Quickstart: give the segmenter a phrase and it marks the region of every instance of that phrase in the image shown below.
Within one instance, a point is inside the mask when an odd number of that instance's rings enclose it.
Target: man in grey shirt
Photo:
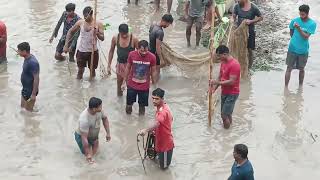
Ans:
[[[196,46],[199,46],[199,44],[201,36],[201,29],[202,29],[204,13],[206,5],[209,3],[209,0],[187,0],[185,6],[185,17],[187,20],[186,35],[188,48],[189,47],[191,46],[190,40],[191,34],[191,30],[194,23],[196,26]],[[215,6],[213,3],[213,7]],[[214,3],[214,2],[215,1],[211,2]]]

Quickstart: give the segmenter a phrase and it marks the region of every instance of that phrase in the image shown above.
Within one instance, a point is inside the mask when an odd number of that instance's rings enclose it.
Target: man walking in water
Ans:
[[[130,52],[129,55],[126,69],[125,73],[124,82],[121,89],[125,89],[125,82],[127,82],[127,91],[126,114],[132,114],[132,105],[136,102],[136,98],[138,95],[139,111],[139,115],[145,115],[145,107],[148,106],[149,93],[150,83],[150,75],[152,78],[152,83],[156,83],[155,79],[156,75],[156,59],[154,55],[148,51],[148,42],[144,40],[140,40],[138,44],[138,50]]]
[[[292,69],[299,69],[299,85],[302,87],[305,73],[304,69],[307,63],[308,56],[309,50],[309,39],[310,35],[314,34],[316,29],[316,22],[309,17],[309,11],[310,9],[308,5],[301,5],[299,8],[300,13],[300,17],[296,18],[292,20],[289,26],[291,39],[289,45],[286,62],[287,68],[285,75],[285,86],[287,87],[289,83]]]
[[[243,19],[249,27],[249,34],[247,46],[248,50],[248,60],[249,58],[248,68],[251,68],[253,63],[253,51],[255,48],[255,24],[258,22],[263,20],[262,14],[256,5],[250,2],[250,0],[239,0],[239,3],[235,5],[233,14],[234,22],[236,22],[238,26],[242,23]]]
[[[167,0],[167,14],[170,14],[173,0]],[[156,12],[159,12],[160,10],[160,0],[155,0]]]
[[[252,166],[247,156],[248,156],[248,149],[246,145],[242,144],[235,144],[233,154],[235,161],[231,169],[231,176],[227,179],[230,180],[254,180],[254,171]]]
[[[77,60],[78,70],[77,79],[82,79],[85,68],[86,67],[88,66],[90,70],[93,68],[92,70],[93,74],[93,78],[96,75],[95,70],[98,66],[99,55],[97,47],[97,38],[102,41],[104,40],[104,28],[102,23],[97,21],[96,23],[96,27],[93,27],[94,22],[93,21],[93,12],[92,8],[88,6],[84,8],[83,12],[84,20],[80,20],[68,31],[65,44],[64,47],[64,52],[69,52],[69,50],[68,43],[73,35],[80,29],[80,41],[78,46],[78,50],[76,56]],[[92,47],[94,47],[93,67],[89,67],[91,66],[91,61]],[[94,45],[93,42],[93,37],[94,39]]]
[[[156,88],[152,93],[153,105],[157,108],[156,113],[156,117],[155,121],[152,125],[145,129],[142,129],[138,134],[143,136],[146,134],[151,133],[155,133],[155,149],[157,153],[159,159],[160,167],[163,170],[168,168],[171,163],[173,152],[174,144],[172,132],[172,127],[173,119],[172,114],[168,106],[164,101],[164,97],[165,91],[159,88]]]
[[[113,37],[111,43],[111,47],[109,51],[108,62],[107,72],[110,76],[111,74],[111,66],[114,53],[116,46],[117,48],[117,63],[116,67],[117,79],[117,93],[118,97],[123,95],[123,91],[121,90],[121,86],[123,82],[128,56],[130,52],[136,50],[134,49],[138,49],[138,39],[131,34],[133,33],[129,33],[129,28],[127,24],[121,24],[119,27],[119,31],[118,35]]]
[[[7,61],[6,53],[6,49],[7,45],[6,44],[7,40],[7,36],[6,25],[5,26],[4,22],[0,21],[0,65],[3,62]]]
[[[30,47],[29,43],[25,42],[24,42],[22,43],[21,43],[17,46],[19,55],[24,58],[23,69],[21,76],[21,82],[23,87],[21,93],[21,107],[24,108],[29,111],[32,111],[36,101],[36,97],[39,91],[39,77],[40,67],[38,62],[34,55],[30,54]]]
[[[62,56],[63,50],[63,48],[65,44],[66,36],[70,28],[71,30],[72,26],[74,26],[77,21],[81,19],[80,18],[75,12],[74,13],[76,5],[72,3],[70,3],[65,6],[66,11],[64,12],[63,13],[58,22],[50,39],[49,38],[49,43],[52,43],[53,39],[57,37],[60,28],[63,22],[64,23],[63,32],[63,33],[56,48],[55,59],[58,60],[65,60],[65,56]],[[70,48],[69,57],[69,61],[74,61],[74,56],[76,48],[77,40],[79,35],[78,31],[71,40],[72,41],[67,43]]]
[[[185,18],[187,21],[186,33],[187,45],[189,47],[191,47],[190,39],[191,35],[191,30],[194,23],[196,26],[196,45],[198,48],[200,41],[201,35],[201,31],[203,24],[204,13],[206,5],[208,5],[209,1],[210,0],[187,0],[185,6]],[[215,1],[213,0],[212,3],[212,7],[215,7]]]
[[[163,60],[161,52],[161,45],[164,37],[164,33],[163,28],[167,28],[168,27],[173,23],[173,19],[172,15],[168,14],[164,14],[166,15],[163,15],[161,20],[159,23],[155,23],[150,26],[149,33],[150,50],[156,57],[156,61],[157,69],[156,67],[157,79],[156,79],[157,81],[160,75],[161,61],[162,60]]]
[[[98,150],[99,144],[99,138],[98,140],[100,130],[101,120],[102,122],[106,132],[106,140],[108,143],[111,139],[109,122],[107,117],[102,110],[102,100],[98,98],[94,97],[91,97],[89,101],[89,106],[80,114],[79,121],[78,125],[74,134],[75,136],[75,140],[77,143],[80,149],[81,153],[85,155],[86,159],[90,164],[94,163],[93,157],[95,156]]]
[[[209,93],[213,93],[218,87],[220,85],[222,90],[221,95],[221,115],[225,129],[229,129],[231,122],[232,124],[232,115],[236,101],[239,95],[240,91],[240,65],[238,61],[232,57],[229,53],[229,48],[224,45],[220,45],[216,50],[217,57],[221,60],[221,63],[219,76],[217,81],[215,80],[210,80],[209,85],[210,88]]]

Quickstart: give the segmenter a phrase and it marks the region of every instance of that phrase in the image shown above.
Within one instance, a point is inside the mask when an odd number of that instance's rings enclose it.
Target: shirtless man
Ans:
[[[72,28],[68,31],[64,47],[63,49],[65,53],[69,52],[69,50],[68,43],[72,36],[80,29],[80,41],[78,45],[78,50],[76,54],[78,69],[77,79],[82,79],[85,68],[86,67],[88,66],[91,71],[91,59],[92,49],[94,46],[94,50],[93,67],[92,76],[95,77],[95,70],[98,66],[99,55],[97,47],[97,39],[101,40],[102,42],[104,39],[104,28],[102,23],[97,21],[96,23],[96,27],[93,27],[94,22],[93,19],[93,9],[89,6],[88,6],[84,8],[83,13],[84,19],[79,20]],[[93,38],[95,38],[94,45],[93,42]]]
[[[119,33],[115,36],[112,39],[111,43],[111,47],[109,51],[108,62],[107,72],[110,76],[111,74],[111,66],[115,48],[117,48],[117,63],[116,67],[117,79],[117,93],[118,97],[123,95],[123,91],[121,89],[121,85],[122,85],[125,73],[129,52],[134,51],[138,46],[138,39],[130,33],[129,32],[129,28],[127,24],[121,24],[119,27]]]

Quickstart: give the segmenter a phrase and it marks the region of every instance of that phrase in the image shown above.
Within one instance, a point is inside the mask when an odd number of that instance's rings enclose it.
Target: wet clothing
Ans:
[[[289,68],[294,69],[301,69],[305,68],[305,67],[307,63],[308,58],[308,54],[297,54],[293,52],[288,51],[287,54],[286,63]]]
[[[192,27],[193,24],[195,24],[197,28],[201,29],[203,25],[203,22],[204,20],[202,16],[200,17],[196,17],[188,16],[187,21],[187,25],[188,27]]]
[[[172,128],[173,118],[170,110],[167,104],[163,104],[163,106],[157,109],[156,114],[156,121],[160,124],[155,130],[155,149],[158,153],[161,152],[166,152],[171,150],[174,148],[174,144],[172,132]]]
[[[129,45],[126,47],[121,47],[120,44],[120,34],[118,34],[117,41],[117,54],[118,58],[117,59],[118,63],[127,63],[128,56],[130,52],[135,50],[135,49],[132,45],[132,35],[131,33],[130,38]]]
[[[162,40],[163,42],[164,34],[163,28],[156,24],[154,24],[150,26],[149,33],[149,48],[150,52],[152,52],[156,57],[156,65],[160,65],[160,59],[158,55],[157,56],[156,47],[156,41],[158,38],[161,42]]]
[[[289,44],[289,49],[287,50],[293,53],[301,55],[305,55],[309,53],[309,39],[305,39],[300,33],[294,26],[294,23],[300,24],[299,25],[302,30],[303,31],[311,35],[315,33],[316,27],[316,23],[314,20],[310,19],[307,19],[309,20],[305,22],[299,17],[292,20],[289,26],[290,30],[294,30],[294,31]]]
[[[94,29],[95,28],[91,27],[90,26],[91,30],[87,32],[84,28],[84,24],[86,23],[85,21],[81,24],[80,29],[80,41],[78,45],[78,50],[81,52],[92,52],[93,43],[92,41],[93,37]],[[97,38],[94,46],[94,50],[97,51]]]
[[[136,90],[145,91],[149,90],[150,86],[150,82],[151,68],[156,65],[156,60],[155,56],[151,52],[147,52],[145,56],[141,56],[138,51],[133,51],[129,53],[128,62],[131,66],[128,79],[127,82],[128,87],[129,87]]]
[[[200,17],[204,16],[205,7],[206,5],[211,3],[214,7],[215,6],[215,2],[214,1],[206,0],[189,0],[187,1],[191,4],[189,4],[189,16],[194,17]]]
[[[237,99],[239,95],[221,95],[221,114],[226,115],[232,115],[235,105]]]
[[[85,154],[84,148],[82,142],[81,135],[79,133],[75,132],[74,131],[75,140],[82,154]],[[88,138],[88,142],[89,146],[93,146],[95,141],[99,139],[98,138],[94,139],[92,138]]]
[[[5,26],[4,22],[0,21],[0,38],[4,38],[4,42],[1,43],[0,41],[0,64],[2,61],[6,61],[6,50],[7,44],[6,46],[7,39],[7,35],[6,24]]]
[[[34,55],[30,55],[30,57],[26,58],[24,61],[23,66],[23,70],[21,76],[22,89],[21,94],[24,98],[28,100],[31,97],[33,89],[34,75],[35,74],[39,73],[40,69],[39,63],[38,62]]]
[[[86,133],[88,133],[88,138],[93,139],[97,139],[99,134],[101,123],[103,119],[105,116],[103,111],[97,113],[93,115],[88,112],[88,108],[87,108],[80,114],[79,118],[79,122],[76,128],[76,133],[81,134],[81,132]]]
[[[260,11],[257,6],[253,3],[251,3],[251,7],[250,10],[246,11],[243,11],[239,4],[236,4],[234,7],[234,13],[237,17],[237,25],[239,26],[242,22],[243,20],[247,19],[252,20],[256,18],[254,17],[261,17],[262,15]],[[249,33],[248,44],[248,48],[253,49],[255,49],[255,26],[254,24],[250,24],[249,27]]]
[[[139,106],[148,106],[149,94],[149,90],[137,90],[132,88],[128,86],[127,89],[127,99],[126,97],[127,102],[126,104],[131,106],[132,105],[136,102],[137,95],[138,97],[138,102]]]
[[[229,60],[226,63],[222,62],[220,66],[220,81],[222,81],[229,80],[231,75],[235,76],[237,77],[235,83],[232,85],[221,85],[222,93],[220,94],[225,95],[236,95],[240,93],[240,65],[238,61],[235,59],[233,58]]]
[[[90,67],[91,65],[91,56],[92,52],[81,52],[78,50],[76,54],[77,62],[77,66],[80,68],[86,68],[84,67],[92,68]],[[94,53],[93,64],[93,68],[96,69],[97,69],[99,60],[99,53],[97,49]]]
[[[162,152],[158,153],[159,162],[160,166],[161,169],[165,169],[169,167],[171,163],[173,153],[173,149],[170,150],[165,152]]]
[[[234,163],[231,169],[231,175],[228,180],[254,180],[254,173],[253,168],[249,160],[248,159],[245,163],[240,166],[235,162]]]
[[[53,35],[55,37],[57,37],[59,30],[63,22],[64,23],[63,32],[63,33],[56,48],[56,52],[61,53],[63,52],[63,48],[65,44],[66,36],[69,30],[70,29],[74,26],[77,21],[81,19],[77,14],[75,14],[71,21],[68,22],[67,12],[63,12],[54,30]],[[75,52],[77,41],[79,36],[79,32],[77,32],[74,36],[72,40],[69,44],[70,44],[70,48],[72,52]]]

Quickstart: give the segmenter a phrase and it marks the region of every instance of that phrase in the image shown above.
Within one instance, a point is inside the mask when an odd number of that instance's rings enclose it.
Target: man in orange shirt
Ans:
[[[7,60],[6,55],[6,45],[7,39],[6,24],[5,26],[4,22],[0,21],[0,63],[5,62]]]

